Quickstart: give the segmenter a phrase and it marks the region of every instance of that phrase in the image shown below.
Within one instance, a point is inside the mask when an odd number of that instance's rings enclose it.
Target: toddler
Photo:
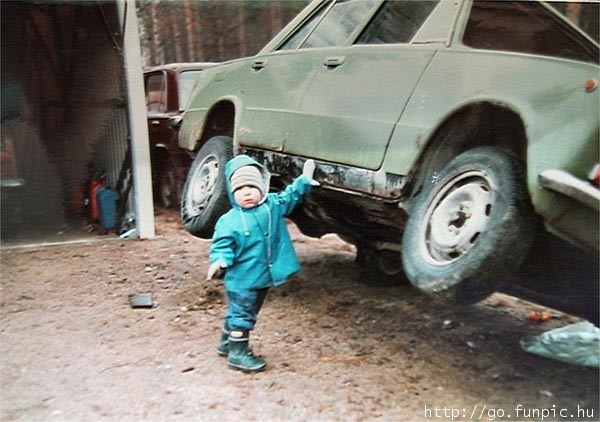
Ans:
[[[227,306],[221,337],[217,350],[219,355],[227,357],[228,367],[248,372],[256,372],[265,368],[266,364],[263,359],[254,355],[249,345],[249,332],[254,329],[257,317],[270,287],[283,284],[287,278],[301,269],[284,220],[317,182],[313,180],[315,165],[314,160],[307,160],[304,165],[303,174],[297,178],[281,193],[269,193],[270,175],[266,168],[246,155],[238,155],[228,162],[225,168],[226,183],[232,209],[221,217],[216,224],[210,255],[210,265],[207,276],[209,280],[224,271]]]

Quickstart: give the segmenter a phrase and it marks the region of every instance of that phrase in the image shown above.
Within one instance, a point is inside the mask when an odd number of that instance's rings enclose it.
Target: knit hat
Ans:
[[[266,195],[265,194],[265,183],[262,175],[258,167],[252,165],[249,165],[238,168],[230,177],[230,181],[232,192],[234,192],[238,189],[244,186],[251,186],[255,187],[260,191],[262,196]]]

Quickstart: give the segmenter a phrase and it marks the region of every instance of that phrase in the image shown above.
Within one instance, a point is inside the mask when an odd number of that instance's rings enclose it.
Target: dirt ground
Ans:
[[[413,421],[440,420],[599,420],[598,370],[565,364],[526,353],[519,347],[519,339],[578,321],[575,317],[499,293],[472,307],[457,309],[431,303],[407,285],[390,285],[362,278],[351,246],[330,235],[319,240],[292,233],[304,269],[284,286],[271,290],[252,337],[254,351],[267,359],[267,371],[253,375],[230,370],[215,350],[224,311],[223,284],[205,280],[209,243],[185,234],[176,211],[160,211],[157,215],[157,237],[153,240],[104,240],[92,243],[3,250],[1,254],[0,421],[180,421],[203,420],[250,421],[376,420]],[[156,305],[150,309],[131,309],[128,294],[151,292]],[[552,318],[544,323],[534,323],[528,316],[546,310]]]

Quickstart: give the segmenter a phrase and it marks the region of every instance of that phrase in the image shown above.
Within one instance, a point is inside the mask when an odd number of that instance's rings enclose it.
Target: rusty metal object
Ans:
[[[350,238],[354,242],[367,243],[377,249],[393,250],[398,249],[406,217],[402,194],[405,183],[404,177],[382,172],[355,168],[334,163],[316,161],[315,179],[322,185],[318,188],[313,190],[310,196],[305,199],[299,212],[294,213],[291,217],[304,232],[302,223],[307,219],[322,223],[321,233],[334,232]],[[276,152],[245,148],[240,151],[249,155],[266,166],[273,175],[272,186],[282,188],[302,173],[302,166],[307,159]]]

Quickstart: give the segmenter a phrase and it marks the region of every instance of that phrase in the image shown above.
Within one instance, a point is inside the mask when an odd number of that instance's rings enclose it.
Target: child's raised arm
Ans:
[[[313,179],[315,168],[314,160],[310,159],[305,162],[303,169],[303,174],[295,179],[291,184],[287,186],[285,190],[277,195],[277,201],[281,206],[282,216],[287,216],[292,212],[294,208],[302,199],[304,195],[308,194],[313,186],[319,186],[320,184]]]

